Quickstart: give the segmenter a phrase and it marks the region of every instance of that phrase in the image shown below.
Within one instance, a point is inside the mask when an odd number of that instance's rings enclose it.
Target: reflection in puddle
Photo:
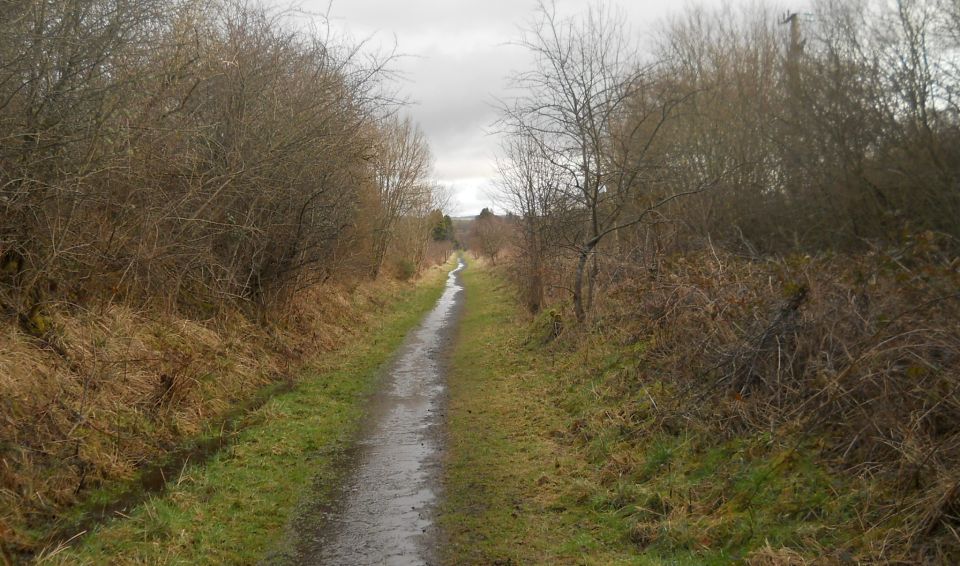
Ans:
[[[435,563],[436,536],[433,518],[439,490],[445,384],[443,357],[451,341],[462,288],[457,274],[465,267],[462,261],[448,276],[447,286],[437,305],[402,346],[389,369],[382,391],[371,400],[371,416],[369,429],[360,442],[356,468],[346,482],[340,506],[326,517],[327,525],[314,539],[318,549],[312,559],[314,563],[345,565],[411,565]]]

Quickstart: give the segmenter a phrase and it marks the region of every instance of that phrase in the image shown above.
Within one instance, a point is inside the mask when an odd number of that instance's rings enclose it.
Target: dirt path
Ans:
[[[462,260],[449,276],[444,293],[420,326],[408,337],[391,364],[380,392],[371,399],[370,415],[338,504],[324,513],[323,526],[312,532],[304,526],[299,533],[298,560],[301,564],[358,565],[436,565],[438,533],[434,523],[434,511],[439,496],[446,388],[445,380],[446,362],[462,301],[459,272],[464,266]]]

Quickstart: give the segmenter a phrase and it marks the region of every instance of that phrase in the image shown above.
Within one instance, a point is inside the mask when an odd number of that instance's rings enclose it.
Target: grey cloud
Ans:
[[[415,103],[406,110],[421,126],[431,143],[438,182],[454,186],[460,214],[477,214],[480,208],[491,204],[488,194],[496,173],[493,159],[499,140],[488,132],[497,115],[490,105],[494,98],[506,96],[509,75],[526,66],[526,55],[518,47],[506,45],[519,37],[521,28],[530,22],[537,4],[535,0],[334,0],[330,10],[333,27],[357,39],[369,38],[370,49],[391,48],[396,38],[398,51],[411,56],[398,58],[394,64],[406,79],[399,87]],[[638,29],[680,6],[660,0],[633,0],[620,3],[632,26]],[[557,7],[561,14],[579,13],[591,4],[591,0],[558,0]],[[327,0],[306,0],[300,4],[303,9],[321,12],[327,11]],[[719,0],[701,0],[709,4]]]

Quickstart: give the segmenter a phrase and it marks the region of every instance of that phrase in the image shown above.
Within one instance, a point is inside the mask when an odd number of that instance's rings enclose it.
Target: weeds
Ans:
[[[902,247],[861,257],[797,257],[765,261],[728,256],[688,254],[663,261],[654,277],[621,278],[598,305],[591,327],[567,333],[552,347],[577,360],[563,364],[562,402],[574,419],[568,433],[582,443],[604,486],[618,486],[623,477],[655,489],[662,502],[638,498],[642,517],[629,536],[645,547],[672,549],[714,548],[716,544],[756,550],[759,564],[786,547],[811,556],[823,545],[837,544],[834,533],[846,533],[842,551],[865,560],[950,562],[960,557],[960,487],[960,328],[960,274],[956,260],[941,250],[934,235],[924,234],[907,240]],[[724,493],[702,489],[724,477],[728,478]],[[758,543],[775,545],[762,552]]]

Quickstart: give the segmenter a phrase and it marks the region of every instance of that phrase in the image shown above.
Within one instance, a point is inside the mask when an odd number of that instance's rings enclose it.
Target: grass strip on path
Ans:
[[[379,383],[379,370],[409,332],[435,304],[443,289],[445,272],[433,272],[404,299],[386,308],[378,327],[359,335],[350,345],[334,354],[335,358],[318,360],[308,368],[300,384],[293,391],[275,397],[247,417],[250,421],[233,444],[203,466],[186,467],[164,493],[137,507],[127,516],[101,526],[84,537],[78,545],[41,557],[40,563],[81,564],[254,564],[282,538],[290,517],[310,482],[338,482],[337,458],[351,445],[364,410],[364,401]]]

